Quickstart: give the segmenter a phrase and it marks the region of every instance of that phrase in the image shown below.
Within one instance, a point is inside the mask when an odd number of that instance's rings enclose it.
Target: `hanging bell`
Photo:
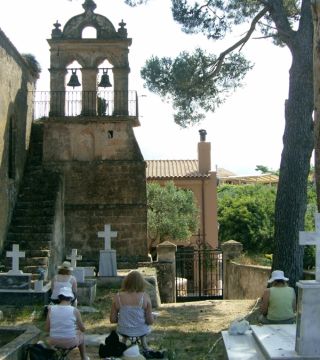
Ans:
[[[107,74],[108,70],[104,70],[103,68],[103,73],[101,77],[100,82],[98,85],[98,87],[112,87],[112,84],[111,84],[109,79],[109,75]]]
[[[76,70],[72,70],[72,74],[68,83],[67,82],[67,86],[72,86],[73,88],[76,87],[81,86],[81,85],[76,74]]]

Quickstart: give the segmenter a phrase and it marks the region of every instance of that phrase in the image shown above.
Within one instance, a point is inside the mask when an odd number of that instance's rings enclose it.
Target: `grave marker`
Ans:
[[[111,231],[111,227],[110,224],[106,224],[105,226],[104,224],[104,231],[98,232],[98,237],[100,238],[104,238],[104,250],[111,250],[111,238],[113,237],[117,237],[117,232],[115,231]]]
[[[104,249],[100,250],[99,267],[99,276],[116,276],[117,274],[116,250],[111,249],[111,237],[117,237],[117,231],[111,231],[111,227],[110,224],[104,224],[104,231],[98,232],[98,238],[104,238]]]
[[[19,269],[19,259],[25,257],[25,252],[23,251],[19,251],[19,245],[17,244],[13,244],[12,249],[12,251],[7,251],[6,253],[6,257],[11,257],[12,259],[12,269],[8,271],[8,274],[11,275],[20,275],[24,272]]]
[[[72,267],[75,268],[77,267],[77,260],[82,260],[82,256],[77,254],[77,249],[72,249],[71,254],[72,255],[67,256],[67,259],[70,260],[71,264]]]
[[[315,268],[316,268],[315,273],[315,277],[316,281],[320,282],[320,214],[316,212],[315,217],[315,225],[316,231],[314,232],[308,232],[300,231],[299,234],[299,244],[302,245],[315,245],[316,247]]]

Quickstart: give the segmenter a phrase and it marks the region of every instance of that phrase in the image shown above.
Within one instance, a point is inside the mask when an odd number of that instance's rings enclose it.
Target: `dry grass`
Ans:
[[[184,303],[168,304],[164,304],[158,309],[159,315],[158,319],[152,327],[152,332],[149,336],[149,343],[152,348],[159,349],[167,349],[168,353],[168,359],[173,360],[225,360],[223,341],[218,341],[221,337],[221,331],[228,328],[232,321],[249,313],[255,304],[255,300],[207,300],[207,301]],[[87,333],[92,334],[108,334],[114,326],[109,321],[109,314],[112,296],[116,290],[98,288],[96,300],[93,306],[99,311],[96,313],[83,313],[82,317],[87,329]],[[5,320],[1,322],[1,325],[9,325],[27,323],[32,323],[41,329],[44,329],[44,320],[41,307],[27,307],[20,309],[15,309],[7,307],[1,309],[4,313]],[[92,360],[99,359],[98,354],[98,350],[96,347],[87,349]],[[79,359],[79,354],[75,350],[75,354],[70,357],[74,360]]]

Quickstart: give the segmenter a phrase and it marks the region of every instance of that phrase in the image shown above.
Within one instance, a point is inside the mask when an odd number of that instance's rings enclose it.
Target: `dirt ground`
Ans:
[[[169,348],[173,349],[169,358],[176,360],[182,360],[186,359],[195,360],[209,359],[214,360],[224,360],[225,358],[223,343],[220,332],[228,328],[233,320],[240,318],[250,314],[249,318],[250,324],[255,318],[255,314],[252,314],[252,310],[256,308],[256,300],[206,300],[208,301],[168,304],[162,304],[158,310],[159,316],[156,322],[152,327],[152,333],[148,336],[151,347],[158,348]],[[91,346],[86,348],[91,360],[98,360],[98,346]],[[76,348],[69,357],[72,360],[80,359],[78,350]]]

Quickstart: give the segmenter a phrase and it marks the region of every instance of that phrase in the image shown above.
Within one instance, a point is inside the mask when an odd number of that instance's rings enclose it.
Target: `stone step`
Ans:
[[[24,193],[19,193],[18,197],[18,201],[22,201],[24,202],[28,201],[37,202],[50,201],[54,201],[56,198],[56,192],[44,192],[42,193],[41,191],[36,193],[33,191],[29,191]]]
[[[20,266],[20,267],[27,266],[35,266],[39,267],[39,266],[43,267],[43,266],[47,267],[49,262],[48,257],[36,257],[28,258],[30,257],[26,257],[24,258],[20,258],[19,262]],[[12,259],[8,257],[7,256],[4,260],[4,265],[5,263],[6,267],[10,267],[12,263]]]
[[[47,217],[54,217],[55,213],[55,209],[52,207],[48,207],[46,208],[39,208],[35,209],[33,208],[29,208],[15,209],[14,211],[13,218],[18,217],[16,218],[23,217],[30,217],[31,215],[34,217],[42,217],[40,216]]]
[[[25,201],[19,200],[16,205],[16,209],[21,209],[34,208],[39,209],[46,208],[50,208],[48,207],[54,208],[55,204],[55,201],[51,200],[35,201]]]
[[[53,229],[53,225],[34,225],[30,224],[28,225],[10,225],[9,232],[12,233],[35,233],[33,232],[42,233],[52,233]]]
[[[14,226],[18,226],[20,225],[25,226],[29,224],[38,225],[52,225],[54,222],[54,216],[33,216],[31,208],[28,214],[30,216],[24,216],[20,217],[18,216],[14,216],[12,222],[10,223]]]
[[[39,277],[39,269],[38,271],[39,267],[40,266],[36,266],[28,265],[29,266],[25,266],[21,267],[21,268],[24,273],[28,273],[37,274]],[[43,268],[47,270],[47,267],[43,267]]]
[[[40,233],[33,232],[35,233],[9,233],[7,236],[7,242],[8,244],[19,243],[26,245],[28,245],[28,248],[39,248],[36,246],[40,246],[39,249],[51,248],[50,247],[52,238],[52,234],[50,233],[44,233],[38,232]]]

